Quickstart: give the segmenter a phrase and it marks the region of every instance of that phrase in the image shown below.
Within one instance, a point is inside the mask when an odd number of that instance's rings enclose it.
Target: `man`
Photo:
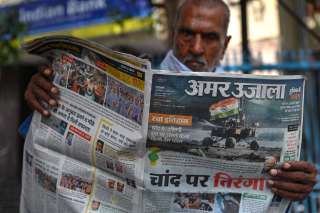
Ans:
[[[231,36],[227,36],[227,32],[230,16],[230,12],[228,6],[221,1],[183,1],[178,10],[176,19],[175,20],[175,26],[173,38],[173,50],[168,52],[167,56],[161,64],[161,69],[172,70],[205,72],[210,71],[214,71],[219,64],[224,55],[226,49],[231,38]]]
[[[221,0],[186,0],[180,5],[175,22],[173,49],[169,51],[161,66],[162,69],[173,70],[178,70],[182,72],[189,71],[203,72],[214,71],[223,57],[231,37],[227,35],[230,13],[228,6]],[[293,200],[303,200],[312,190],[316,182],[317,169],[313,165],[304,161],[291,161],[283,164],[280,168],[270,169],[270,175],[274,178],[268,181],[268,185],[276,195]],[[52,73],[51,69],[46,68],[33,76],[25,94],[25,97],[30,106],[41,113],[45,116],[49,116],[49,111],[40,104],[39,100],[43,100],[53,107],[57,104],[58,90],[49,80]]]

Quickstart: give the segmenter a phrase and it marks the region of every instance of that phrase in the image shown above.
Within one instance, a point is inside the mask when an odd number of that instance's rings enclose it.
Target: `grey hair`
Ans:
[[[228,5],[222,0],[180,0],[177,7],[177,11],[174,23],[176,25],[180,17],[183,7],[185,6],[187,2],[191,2],[194,5],[201,7],[206,7],[213,8],[222,7],[224,10],[226,19],[225,22],[225,30],[227,34],[227,32],[230,20],[230,9]]]

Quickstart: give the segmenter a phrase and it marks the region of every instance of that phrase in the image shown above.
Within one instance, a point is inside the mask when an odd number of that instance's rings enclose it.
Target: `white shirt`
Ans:
[[[191,70],[177,59],[174,55],[172,50],[170,50],[167,54],[163,61],[161,62],[160,67],[161,70],[168,70],[178,72],[192,72],[192,70]]]

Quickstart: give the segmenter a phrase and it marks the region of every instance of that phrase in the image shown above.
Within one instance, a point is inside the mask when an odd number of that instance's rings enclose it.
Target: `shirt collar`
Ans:
[[[160,65],[160,69],[165,70],[173,71],[178,72],[192,72],[192,70],[191,70],[177,59],[174,55],[172,50],[170,50],[167,54],[166,56]]]

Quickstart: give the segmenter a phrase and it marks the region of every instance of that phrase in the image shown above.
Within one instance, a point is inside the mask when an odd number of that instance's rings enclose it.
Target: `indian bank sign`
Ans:
[[[28,29],[28,34],[30,34],[60,30],[84,26],[94,24],[111,22],[116,18],[117,20],[130,17],[144,17],[150,15],[151,11],[151,8],[147,0],[85,0],[39,0],[26,3],[22,3],[14,6],[0,8],[0,11],[8,11],[8,9],[17,9],[19,16],[19,20],[27,25]]]

